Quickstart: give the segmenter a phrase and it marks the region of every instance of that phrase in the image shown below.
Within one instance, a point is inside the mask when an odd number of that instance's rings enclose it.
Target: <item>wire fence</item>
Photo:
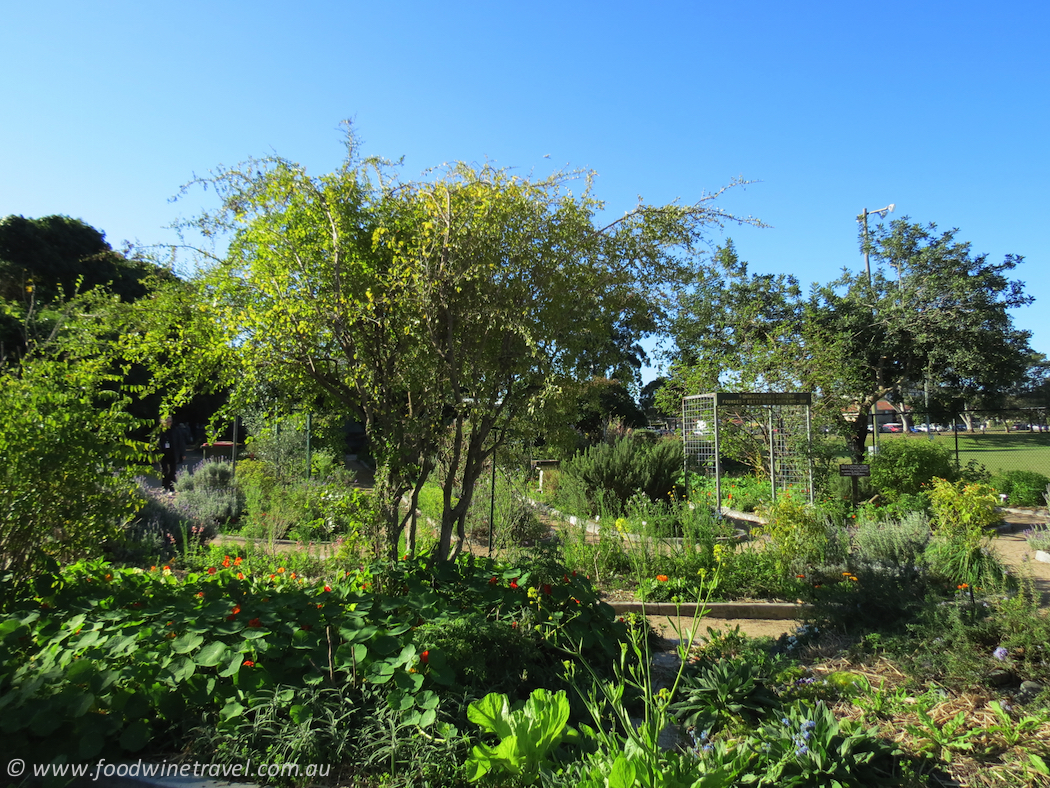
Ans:
[[[1037,408],[967,411],[953,419],[945,417],[944,413],[926,413],[914,411],[893,417],[892,421],[880,416],[879,439],[887,439],[887,434],[900,433],[912,439],[919,438],[948,444],[960,465],[965,466],[971,461],[978,462],[994,474],[1015,470],[1032,471],[1050,477],[1050,430],[1047,409]]]

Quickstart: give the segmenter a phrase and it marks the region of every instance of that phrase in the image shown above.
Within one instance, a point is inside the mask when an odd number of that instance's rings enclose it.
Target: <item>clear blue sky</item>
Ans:
[[[958,237],[998,262],[1007,252],[1026,256],[1016,273],[1038,303],[1014,314],[1016,324],[1034,332],[1033,348],[1050,355],[1050,278],[1045,227],[1049,223],[1050,5],[1037,2],[651,2],[249,2],[121,2],[56,0],[38,3],[0,1],[0,215],[68,214],[98,227],[117,248],[125,240],[154,244],[174,239],[164,225],[203,206],[201,193],[174,205],[168,200],[193,174],[273,151],[325,173],[342,159],[339,120],[352,117],[367,154],[405,159],[405,176],[456,158],[545,171],[552,163],[597,170],[597,194],[617,216],[641,195],[648,201],[694,200],[739,176],[761,182],[728,196],[723,207],[764,220],[771,229],[735,228],[729,232],[754,271],[792,272],[805,283],[834,279],[843,267],[860,268],[856,214],[894,202],[899,216],[961,230]]]

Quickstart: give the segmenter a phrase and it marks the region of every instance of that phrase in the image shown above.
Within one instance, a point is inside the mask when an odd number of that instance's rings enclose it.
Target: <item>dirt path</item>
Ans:
[[[1034,550],[1030,550],[1023,532],[1034,525],[1048,523],[1046,515],[1007,513],[1004,524],[993,541],[992,546],[1010,572],[1022,578],[1030,578],[1036,591],[1041,594],[1041,607],[1050,609],[1050,564],[1035,560]],[[793,634],[802,622],[791,620],[717,619],[708,617],[696,623],[692,618],[659,616],[647,616],[650,626],[665,640],[678,640],[680,632],[686,634],[695,627],[696,635],[703,638],[709,637],[708,628],[715,631],[732,632],[737,626],[742,633],[752,637],[766,637],[777,638],[784,634]]]

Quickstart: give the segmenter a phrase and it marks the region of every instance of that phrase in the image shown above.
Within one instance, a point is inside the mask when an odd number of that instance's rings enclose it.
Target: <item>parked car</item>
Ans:
[[[1031,430],[1031,425],[1026,423],[1015,423],[1010,427],[1010,431],[1027,431]]]
[[[880,426],[880,433],[899,433],[903,432],[903,426],[900,424],[892,423],[890,424],[885,424]]]

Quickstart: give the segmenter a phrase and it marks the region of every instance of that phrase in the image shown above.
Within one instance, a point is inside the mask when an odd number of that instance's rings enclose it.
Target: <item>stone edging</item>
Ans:
[[[749,602],[710,603],[703,605],[692,604],[625,602],[606,602],[619,614],[632,613],[663,616],[696,618],[699,610],[704,617],[723,619],[790,620],[804,620],[812,611],[812,607],[804,604]]]
[[[1035,560],[1046,563],[1050,563],[1050,553],[1041,550],[1035,552]]]

